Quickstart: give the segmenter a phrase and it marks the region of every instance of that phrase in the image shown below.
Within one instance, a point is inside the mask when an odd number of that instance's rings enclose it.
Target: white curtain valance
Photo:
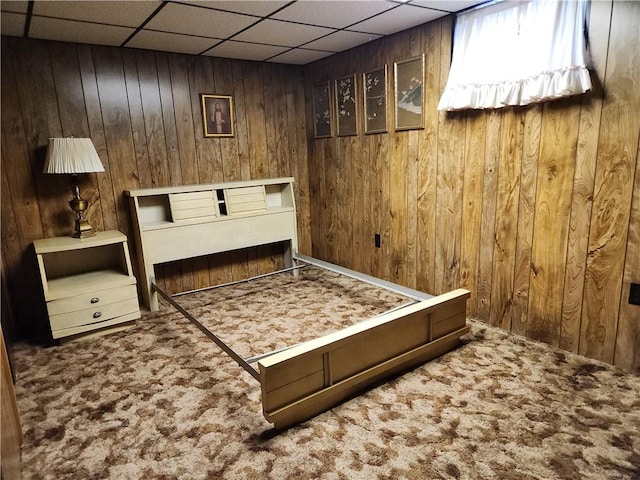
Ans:
[[[508,0],[503,2],[463,14],[456,19],[452,62],[447,84],[438,106],[439,110],[499,108],[509,105],[523,105],[583,93],[591,89],[591,81],[587,66],[588,62],[587,43],[584,33],[587,4],[587,0],[528,0],[520,1]]]

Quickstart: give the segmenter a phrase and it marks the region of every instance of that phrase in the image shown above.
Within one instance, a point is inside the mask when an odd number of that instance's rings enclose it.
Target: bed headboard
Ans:
[[[155,264],[277,242],[288,242],[285,251],[285,267],[293,267],[293,256],[297,250],[296,212],[293,189],[293,177],[280,178],[130,190],[124,193],[129,197],[133,219],[139,267],[139,280],[145,305],[153,311],[158,309],[157,295],[150,286],[155,282]]]

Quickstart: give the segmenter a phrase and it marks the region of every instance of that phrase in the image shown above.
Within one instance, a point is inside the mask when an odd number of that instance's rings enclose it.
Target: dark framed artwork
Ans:
[[[231,96],[225,95],[201,94],[201,99],[203,119],[204,137],[234,137],[234,121],[233,100]]]
[[[336,104],[337,128],[337,136],[357,135],[357,114],[356,91],[356,74],[335,80]]]
[[[332,135],[331,116],[330,86],[329,82],[313,86],[312,94],[313,104],[314,126],[314,134],[316,138],[331,137]]]
[[[423,113],[424,107],[424,94],[423,90],[424,78],[424,54],[399,62],[394,63],[395,95],[395,126],[396,130],[402,130],[424,128],[424,123]]]
[[[362,81],[363,85],[364,109],[364,130],[365,134],[374,133],[387,132],[387,67],[386,64],[383,68],[363,73]]]

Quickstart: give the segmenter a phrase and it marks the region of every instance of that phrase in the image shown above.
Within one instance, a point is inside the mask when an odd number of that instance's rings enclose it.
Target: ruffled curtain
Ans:
[[[512,105],[524,105],[583,93],[591,89],[591,81],[587,66],[588,62],[587,43],[584,33],[587,5],[587,0],[539,0],[517,1],[509,0],[462,14],[456,18],[452,62],[447,85],[438,105],[438,110],[451,110],[497,108]]]

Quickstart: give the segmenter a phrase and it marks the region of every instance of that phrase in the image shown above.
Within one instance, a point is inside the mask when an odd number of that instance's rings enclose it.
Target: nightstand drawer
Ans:
[[[47,302],[47,309],[50,316],[79,311],[87,309],[99,309],[106,305],[137,297],[136,285],[124,285],[124,286],[103,290],[99,290],[91,293],[78,295],[54,300]]]
[[[52,331],[59,330],[82,325],[95,324],[102,322],[121,316],[139,311],[138,299],[137,297],[114,303],[106,304],[73,312],[54,315],[50,315],[50,323]]]

